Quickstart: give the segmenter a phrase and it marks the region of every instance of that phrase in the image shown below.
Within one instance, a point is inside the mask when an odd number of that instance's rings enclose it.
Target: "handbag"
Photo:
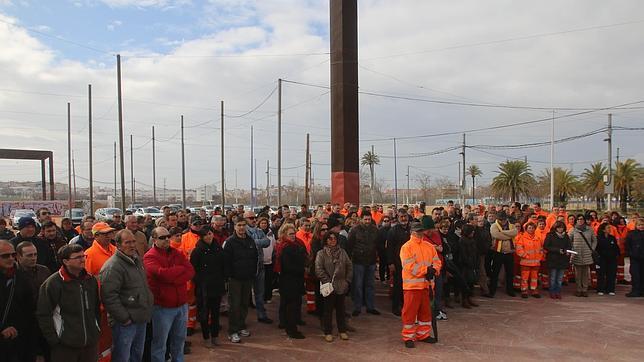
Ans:
[[[600,255],[597,251],[593,249],[585,236],[582,232],[579,232],[579,234],[580,234],[591,251],[592,258],[595,265],[599,265],[601,260],[601,256]]]
[[[330,295],[334,290],[333,286],[333,282],[335,277],[335,271],[334,273],[331,282],[324,283],[320,282],[320,292],[323,297],[326,297]]]

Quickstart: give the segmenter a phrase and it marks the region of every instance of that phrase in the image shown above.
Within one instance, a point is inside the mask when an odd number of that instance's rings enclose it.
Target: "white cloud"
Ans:
[[[644,72],[639,63],[644,58],[643,23],[482,45],[474,44],[529,35],[624,22],[644,10],[641,1],[623,1],[618,8],[599,1],[551,2],[528,5],[511,1],[447,3],[406,0],[398,2],[367,0],[359,2],[359,51],[361,68],[359,83],[363,90],[435,99],[526,105],[597,107],[644,99],[641,88]],[[226,115],[238,115],[256,106],[273,88],[278,77],[318,84],[329,84],[329,64],[325,56],[267,57],[203,57],[218,54],[276,54],[328,52],[328,34],[319,30],[328,27],[328,1],[273,1],[251,2],[215,1],[209,10],[228,9],[239,16],[205,23],[213,33],[190,41],[183,35],[160,33],[155,42],[173,47],[168,56],[138,57],[152,52],[123,44],[123,93],[126,136],[133,133],[135,147],[148,142],[151,125],[156,125],[157,138],[164,140],[176,134],[181,113],[188,126],[214,120],[202,127],[186,129],[186,149],[189,187],[219,180],[219,100],[225,100]],[[84,64],[61,57],[22,28],[0,23],[0,76],[4,89],[34,91],[41,94],[0,91],[0,121],[5,129],[15,129],[14,137],[5,137],[3,147],[53,149],[58,171],[66,168],[66,102],[71,100],[78,173],[86,164],[86,98],[43,94],[85,95],[88,82],[94,84],[95,160],[110,159],[116,132],[116,91],[114,58],[100,56]],[[360,131],[362,140],[455,131],[549,117],[550,111],[506,110],[452,106],[361,96],[360,101]],[[304,135],[311,132],[314,164],[330,164],[329,143],[319,142],[329,139],[329,97],[325,90],[283,83],[284,167],[304,164]],[[276,95],[247,118],[226,118],[226,155],[228,186],[236,169],[240,187],[248,187],[249,125],[254,124],[257,163],[276,162]],[[468,134],[467,144],[510,144],[548,140],[549,124],[538,125]],[[492,152],[499,157],[467,149],[467,163],[478,163],[484,171],[483,183],[489,182],[499,160],[527,155],[532,161],[549,161],[548,148]],[[596,160],[606,157],[602,134],[556,147],[557,161]],[[158,181],[167,177],[168,187],[180,185],[178,138],[157,144]],[[456,179],[459,155],[454,152],[427,158],[401,158],[397,168],[402,171],[408,164]],[[558,120],[557,137],[576,135],[605,126],[607,111]],[[461,135],[398,142],[398,155],[432,151],[459,144]],[[642,161],[641,133],[615,132],[622,157],[635,156]],[[151,185],[150,144],[135,152],[136,179]],[[640,126],[644,110],[613,110],[615,125]],[[106,1],[112,6],[168,6],[170,1]],[[361,153],[374,144],[378,154],[392,155],[391,141],[361,142]],[[383,157],[378,176],[391,181],[393,166],[390,158]],[[112,180],[110,160],[94,172],[97,180]],[[329,166],[314,165],[317,183],[328,183]],[[302,177],[304,170],[284,170],[284,184],[291,177]],[[50,139],[36,138],[20,128],[34,128],[33,134],[46,133]],[[36,111],[42,114],[14,114],[5,111]],[[535,162],[533,167],[538,174],[545,164]],[[406,53],[414,54],[385,58],[380,57]],[[574,164],[576,173],[586,166]],[[453,167],[431,168],[452,163]]]
[[[181,6],[190,4],[193,1],[189,0],[99,0],[102,2],[111,7],[117,8],[122,7],[133,7],[146,8],[150,7],[161,8]]]
[[[107,25],[107,29],[110,31],[114,31],[117,27],[120,27],[123,23],[122,21],[118,20],[114,20]]]

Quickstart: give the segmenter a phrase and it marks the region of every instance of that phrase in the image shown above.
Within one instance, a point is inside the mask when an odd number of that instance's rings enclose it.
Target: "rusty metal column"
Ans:
[[[357,15],[357,0],[330,0],[330,44],[331,118],[332,202],[341,204],[345,202],[359,203],[359,165],[358,118],[358,78]]]
[[[49,156],[49,173],[50,193],[50,200],[54,200],[55,198],[55,188],[54,173],[53,152],[51,152]]]
[[[42,192],[42,200],[46,200],[47,199],[46,186],[46,168],[45,159],[41,159],[41,172]]]

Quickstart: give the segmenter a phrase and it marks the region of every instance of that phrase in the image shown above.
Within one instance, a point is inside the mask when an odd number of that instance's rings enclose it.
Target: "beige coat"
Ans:
[[[517,236],[518,231],[515,226],[511,223],[509,223],[509,230],[503,230],[500,226],[498,220],[490,226],[490,233],[493,240],[492,245],[492,249],[500,252],[504,254],[514,253],[513,239]],[[500,250],[496,249],[500,242]]]

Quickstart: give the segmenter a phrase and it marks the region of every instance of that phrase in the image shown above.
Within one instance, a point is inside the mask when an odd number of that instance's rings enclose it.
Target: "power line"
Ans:
[[[246,112],[242,114],[238,115],[225,115],[226,117],[233,118],[237,118],[244,117],[254,112],[266,103],[271,97],[275,92],[277,90],[277,86],[272,89],[272,90],[257,106]]]
[[[517,149],[532,148],[546,146],[550,145],[552,143],[549,141],[545,141],[541,142],[537,142],[520,144],[504,145],[471,145],[466,147],[470,148],[479,149]],[[578,135],[555,140],[554,143],[558,144],[579,139],[588,137],[597,134],[605,132],[608,129],[605,127],[599,129],[582,134]]]
[[[261,54],[218,54],[190,55],[168,54],[158,54],[142,55],[138,55],[124,56],[131,59],[134,58],[256,58],[279,57],[287,57],[310,56],[322,56],[324,55],[329,56],[331,52],[310,52],[308,53],[277,53],[269,54],[271,53]]]

